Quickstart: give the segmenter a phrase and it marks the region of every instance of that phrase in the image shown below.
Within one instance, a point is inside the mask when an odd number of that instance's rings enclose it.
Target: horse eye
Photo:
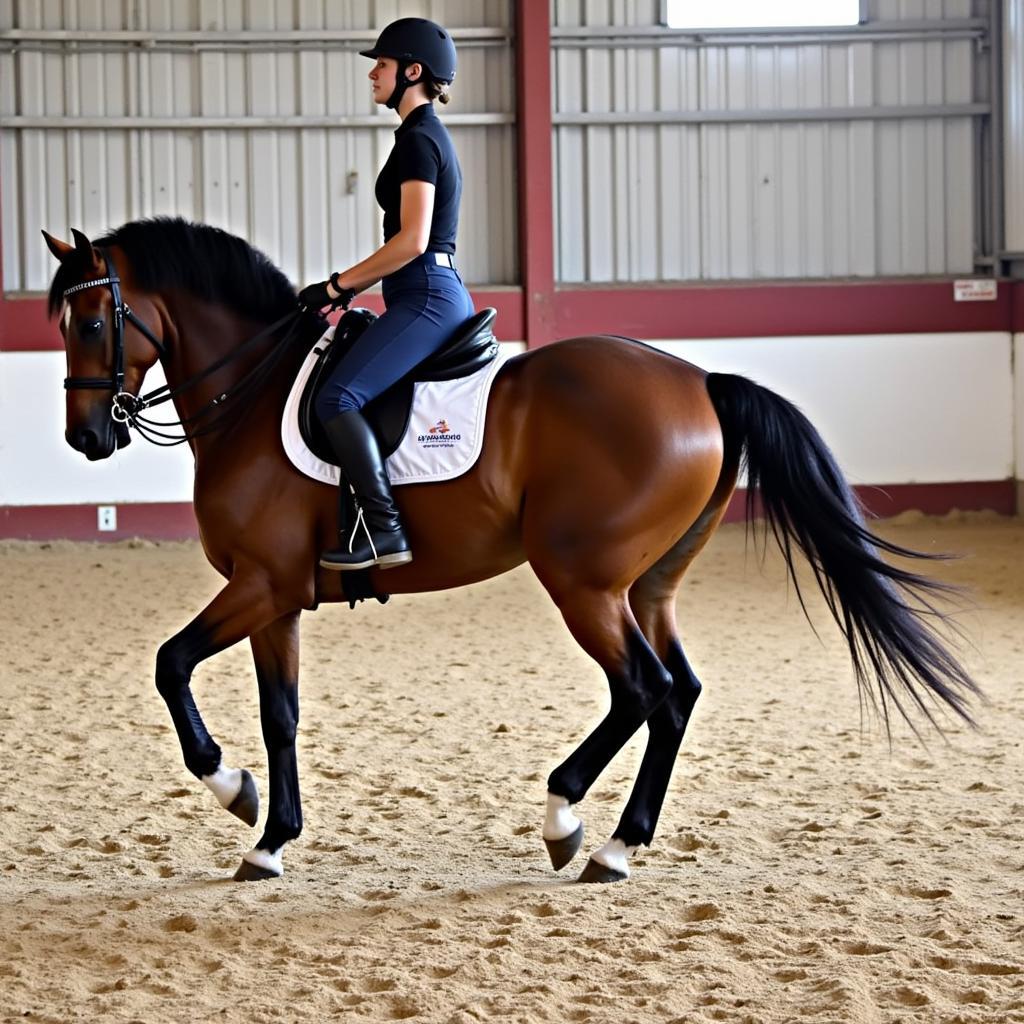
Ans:
[[[78,331],[80,337],[85,338],[94,338],[100,335],[103,329],[104,322],[101,318],[80,323]]]

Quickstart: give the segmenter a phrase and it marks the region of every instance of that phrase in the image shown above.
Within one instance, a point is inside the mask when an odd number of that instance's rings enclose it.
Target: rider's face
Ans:
[[[397,79],[398,63],[395,59],[384,57],[379,57],[368,75],[372,85],[372,96],[375,103],[382,104],[386,103],[393,93]]]

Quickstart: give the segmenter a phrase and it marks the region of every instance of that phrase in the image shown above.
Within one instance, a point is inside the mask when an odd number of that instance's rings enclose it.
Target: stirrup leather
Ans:
[[[349,553],[353,553],[357,535],[360,527],[361,526],[366,535],[372,554],[374,562],[377,562],[379,558],[372,534],[367,524],[363,508],[356,498],[354,501],[356,512],[356,516],[350,536],[348,547]]]

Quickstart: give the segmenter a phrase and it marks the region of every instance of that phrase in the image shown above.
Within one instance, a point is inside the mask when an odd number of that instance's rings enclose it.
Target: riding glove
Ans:
[[[306,286],[297,295],[299,305],[309,309],[320,309],[326,306],[347,308],[356,294],[355,289],[340,288],[335,279],[338,275],[333,275],[330,279]],[[332,298],[329,294],[327,288],[330,283],[341,294],[336,298]]]

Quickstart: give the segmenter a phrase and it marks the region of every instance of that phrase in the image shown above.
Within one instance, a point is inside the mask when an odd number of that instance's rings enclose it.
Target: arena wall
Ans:
[[[658,35],[658,3],[435,0],[427,14],[463,29],[467,50],[459,131],[470,186],[460,245],[477,305],[499,308],[498,335],[510,348],[536,348],[560,337],[599,332],[637,337],[707,368],[745,373],[790,397],[809,413],[873,509],[987,508],[1009,513],[1020,507],[1017,482],[1024,479],[1024,283],[1001,277],[997,233],[999,183],[988,153],[999,106],[984,38],[998,38],[998,10],[1016,33],[1024,0],[899,3],[871,0],[871,22],[837,38],[694,39]],[[51,266],[34,233],[42,226],[99,229],[127,216],[174,211],[222,224],[258,241],[298,281],[326,260],[345,261],[374,231],[342,240],[324,209],[288,206],[298,193],[319,194],[323,170],[357,167],[351,201],[373,210],[367,187],[390,129],[368,123],[359,104],[337,107],[333,86],[357,94],[353,61],[337,82],[320,52],[308,66],[275,49],[289,32],[332,31],[345,49],[402,9],[366,0],[341,24],[332,5],[302,4],[297,24],[284,0],[202,0],[219,31],[240,35],[221,52],[190,52],[183,10],[162,2],[140,5],[140,15],[158,39],[155,53],[91,55],[106,84],[95,109],[65,108],[84,72],[83,56],[4,32],[29,6],[0,0],[0,70],[0,468],[0,536],[178,536],[191,534],[191,460],[187,449],[153,450],[140,440],[105,464],[88,464],[62,443],[64,357],[39,295]],[[985,301],[955,301],[955,279],[997,277],[997,294]],[[106,170],[95,211],[87,201],[89,154]],[[120,71],[149,83],[148,99],[119,95]],[[114,203],[110,171],[130,167],[124,209]],[[118,506],[118,531],[97,533],[98,505]],[[246,201],[218,198],[216,182],[239,176]],[[100,16],[95,5],[75,2],[61,7],[75,23]],[[66,14],[48,5],[37,32],[58,31]],[[1020,133],[1019,109],[1005,110],[1006,132]],[[1006,177],[1019,172],[1018,146],[1009,146]],[[83,131],[61,120],[74,115],[97,120]],[[195,80],[210,87],[180,94],[175,83]],[[695,160],[697,192],[682,188]],[[97,31],[138,28],[105,23]],[[244,98],[231,83],[250,82]]]
[[[882,513],[909,506],[941,511],[951,507],[989,507],[1008,514],[1016,505],[1014,478],[1024,478],[1024,371],[1022,367],[1024,335],[1005,332],[652,340],[654,346],[711,370],[744,373],[798,402],[827,439],[854,485],[863,485],[868,506]],[[192,465],[188,448],[154,449],[140,440],[105,463],[89,464],[62,442],[64,357],[58,352],[0,353],[0,531],[9,536],[98,536],[95,505],[153,503],[150,520],[140,520],[122,509],[116,538],[142,526],[150,536],[187,536],[193,529],[187,508],[191,493]]]

